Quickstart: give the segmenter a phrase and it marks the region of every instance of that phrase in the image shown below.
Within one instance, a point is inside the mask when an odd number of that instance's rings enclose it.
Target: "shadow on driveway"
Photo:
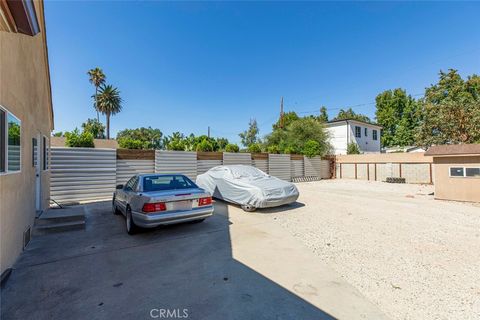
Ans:
[[[134,236],[127,235],[123,216],[113,216],[109,201],[85,205],[87,224],[86,230],[46,235],[34,238],[16,263],[13,273],[1,293],[1,319],[152,319],[151,315],[160,319],[160,309],[167,309],[185,317],[184,308],[190,319],[333,319],[333,317],[233,258],[229,228],[229,207],[220,201],[215,204],[215,215],[199,224],[181,224],[146,231]]]

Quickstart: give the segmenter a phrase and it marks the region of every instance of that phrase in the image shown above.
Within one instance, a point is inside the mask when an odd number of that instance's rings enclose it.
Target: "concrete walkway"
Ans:
[[[217,202],[215,216],[200,224],[187,224],[165,227],[147,231],[131,237],[126,234],[123,217],[111,215],[109,202],[85,205],[87,220],[86,230],[44,235],[33,239],[16,264],[15,269],[1,293],[1,319],[143,319],[162,318],[160,314],[193,319],[385,319],[384,315],[353,288],[347,284],[300,242],[286,233],[275,221],[272,215],[260,212],[246,213],[236,207]],[[288,207],[280,213],[290,215],[296,212],[295,207]]]

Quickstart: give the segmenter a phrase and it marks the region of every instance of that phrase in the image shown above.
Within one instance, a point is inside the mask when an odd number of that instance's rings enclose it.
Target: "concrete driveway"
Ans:
[[[155,318],[228,319],[385,319],[384,315],[355,289],[340,278],[300,241],[287,233],[275,220],[277,215],[295,215],[299,204],[282,208],[274,215],[264,212],[245,213],[237,207],[220,202],[215,203],[216,215],[202,223],[177,225],[146,231],[132,237],[126,235],[124,217],[112,215],[109,202],[85,205],[87,224],[86,230],[45,235],[34,238],[19,259],[11,276],[1,293],[1,319],[150,319]]]

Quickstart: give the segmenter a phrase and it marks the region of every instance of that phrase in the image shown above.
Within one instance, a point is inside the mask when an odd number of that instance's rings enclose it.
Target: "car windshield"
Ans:
[[[172,190],[194,188],[198,188],[190,179],[185,176],[181,175],[159,175],[157,176],[150,176],[144,177],[143,182],[143,191],[147,192],[152,191]]]

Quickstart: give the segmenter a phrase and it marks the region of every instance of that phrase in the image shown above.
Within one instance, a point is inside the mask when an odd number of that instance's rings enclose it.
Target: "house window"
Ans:
[[[38,159],[37,161],[37,138],[32,138],[32,167],[36,167],[37,163]]]
[[[43,146],[42,150],[43,158],[43,170],[48,170],[49,166],[49,145],[48,147],[49,142],[47,138],[44,136],[43,135],[42,146]]]
[[[21,157],[21,121],[11,114],[7,114],[8,134],[8,138],[7,161],[7,169],[9,172],[16,171],[20,171]]]
[[[468,177],[480,177],[480,168],[465,168],[465,176]]]
[[[453,177],[463,177],[464,175],[464,168],[462,167],[454,167],[450,168],[450,176]]]
[[[372,136],[373,140],[378,140],[377,131],[378,130],[373,130],[372,132]]]
[[[364,136],[367,137],[368,135],[368,128],[364,128]]]
[[[480,178],[480,167],[451,167],[450,170],[450,177],[469,177]]]
[[[5,145],[6,139],[6,129],[5,131],[6,123],[6,112],[2,109],[0,109],[0,173],[1,173],[5,172],[6,166],[5,167],[6,161],[6,149]]]
[[[21,122],[19,119],[2,107],[0,107],[0,172],[3,173],[18,172],[21,168]]]
[[[355,137],[360,138],[361,136],[361,128],[359,126],[355,126]]]

